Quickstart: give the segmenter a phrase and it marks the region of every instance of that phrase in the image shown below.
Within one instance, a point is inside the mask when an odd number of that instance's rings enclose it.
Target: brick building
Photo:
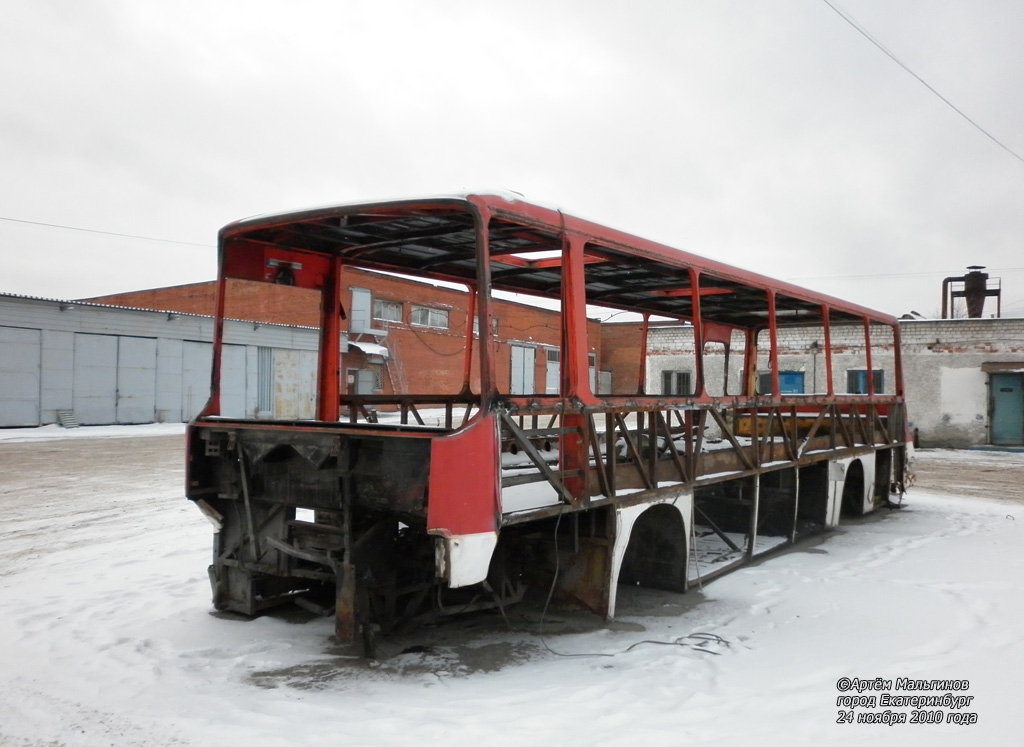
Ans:
[[[467,312],[468,294],[461,290],[384,274],[346,268],[341,292],[346,316],[345,335],[342,346],[342,365],[350,393],[454,393],[461,387],[467,326],[470,322]],[[507,300],[495,300],[491,339],[497,350],[497,376],[511,394],[557,393],[559,383],[560,326],[558,312]],[[225,306],[226,317],[254,322],[309,326],[319,326],[319,292],[293,287],[228,279]],[[94,303],[212,315],[214,311],[215,284],[211,282],[130,292],[88,299]],[[591,319],[587,326],[592,386],[597,386],[601,356],[601,323]],[[478,386],[478,373],[474,371],[471,382]],[[475,340],[480,338],[474,326]]]

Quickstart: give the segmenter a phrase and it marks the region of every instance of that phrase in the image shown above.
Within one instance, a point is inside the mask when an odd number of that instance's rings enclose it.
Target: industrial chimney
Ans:
[[[993,279],[994,286],[989,287],[989,275],[983,272],[984,266],[972,265],[966,269],[970,271],[964,276],[947,277],[943,280],[942,319],[950,318],[954,298],[966,298],[968,318],[980,318],[983,312],[985,300],[989,295],[997,298],[997,317],[1001,316],[1001,283],[999,278]]]

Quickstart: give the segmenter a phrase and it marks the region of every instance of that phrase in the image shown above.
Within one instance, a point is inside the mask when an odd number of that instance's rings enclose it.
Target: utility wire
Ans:
[[[119,237],[207,248],[212,248],[213,244],[206,244],[146,236],[129,234],[58,224],[26,220],[0,216],[0,221],[17,223]],[[785,279],[792,281],[797,280],[817,280],[842,278],[857,279],[939,276],[947,273],[939,271],[931,272],[866,274],[868,275],[792,276]],[[1005,268],[986,268],[991,272],[1004,272],[1023,271],[1024,267],[1009,267]],[[527,328],[509,327],[518,331],[526,332],[543,325],[534,325]],[[458,351],[450,354],[438,353],[442,355],[454,355],[462,353]],[[429,343],[420,338],[424,345],[430,347]],[[831,6],[830,0],[822,0]]]
[[[126,234],[59,224],[40,222],[6,217],[0,216],[0,220],[10,222],[75,231],[143,240],[201,247],[207,248],[211,248],[212,245],[145,236]]]
[[[913,77],[964,119],[992,141],[1019,161],[1024,162],[1024,158],[997,138],[950,101],[920,76],[912,70],[846,12],[840,8],[831,0],[823,0],[823,2],[881,51]]]
[[[954,274],[963,270],[942,271],[913,273],[883,273],[859,275],[850,275],[846,274],[822,276],[789,276],[782,279],[789,281],[819,280],[828,279],[867,279],[890,278],[931,277],[937,277]],[[1012,267],[1008,268],[985,268],[987,272],[1015,272],[1024,270],[1024,267]]]

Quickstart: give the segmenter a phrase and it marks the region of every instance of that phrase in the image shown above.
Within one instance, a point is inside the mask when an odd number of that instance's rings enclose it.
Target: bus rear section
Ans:
[[[311,610],[336,611],[338,638],[349,641],[358,633],[389,632],[399,623],[440,606],[456,606],[467,601],[457,590],[486,581],[497,534],[497,470],[494,419],[483,417],[461,428],[341,423],[276,423],[200,418],[188,428],[188,495],[216,527],[210,578],[216,608],[251,616],[278,605],[297,603]]]

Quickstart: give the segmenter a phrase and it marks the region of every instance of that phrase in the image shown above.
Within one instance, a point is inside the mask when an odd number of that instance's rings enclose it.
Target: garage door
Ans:
[[[221,391],[220,404],[222,416],[236,418],[244,418],[246,414],[245,410],[246,392],[246,347],[239,345],[223,345],[222,350],[221,373]]]
[[[76,334],[74,344],[73,409],[81,424],[111,424],[116,422],[117,357],[118,341],[117,336]]]
[[[156,370],[157,340],[152,338],[120,337],[118,341],[118,359],[116,401],[116,414],[118,423],[149,423],[155,421],[156,397]]]
[[[195,417],[202,409],[209,398],[212,366],[212,344],[187,341],[183,345],[182,372],[182,411],[183,419],[188,421]]]
[[[40,386],[41,336],[40,330],[0,327],[0,426],[35,426],[40,424]]]

